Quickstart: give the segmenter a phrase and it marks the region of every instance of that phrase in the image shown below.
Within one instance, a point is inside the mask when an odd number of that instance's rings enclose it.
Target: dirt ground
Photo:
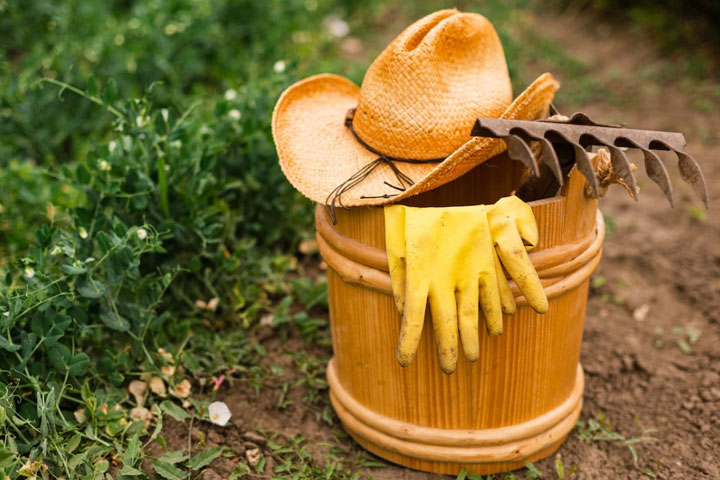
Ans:
[[[720,115],[717,108],[704,112],[697,109],[693,92],[674,83],[654,83],[653,68],[660,60],[642,40],[582,17],[540,19],[549,35],[568,51],[588,62],[590,74],[616,92],[621,100],[593,101],[581,109],[597,119],[647,128],[681,130],[687,135],[688,151],[698,159],[706,176],[711,199],[709,211],[698,209],[700,204],[680,179],[672,157],[664,156],[675,187],[676,205],[672,210],[657,186],[639,171],[640,199],[636,204],[619,188],[612,189],[601,205],[612,231],[606,241],[602,263],[593,278],[582,352],[586,381],[582,420],[605,418],[612,430],[628,438],[639,436],[647,428],[657,440],[635,443],[639,459],[636,466],[629,449],[619,442],[583,441],[575,430],[558,452],[567,472],[575,467],[571,479],[625,479],[655,477],[665,479],[720,479],[720,240],[720,163],[715,161],[719,154]],[[249,433],[259,427],[284,434],[305,434],[317,453],[323,450],[318,443],[338,441],[357,453],[350,440],[340,432],[336,418],[333,427],[318,419],[318,411],[302,404],[303,388],[290,390],[291,405],[282,412],[276,408],[280,391],[263,388],[259,397],[242,381],[220,395],[233,410],[234,427],[205,429],[206,443],[227,445],[237,452],[263,444]],[[300,375],[288,351],[307,348],[298,338],[284,344],[270,335],[262,341],[269,353],[265,360],[283,365],[288,376]],[[361,471],[376,479],[422,479],[438,477],[390,465]],[[226,478],[234,466],[226,459],[218,459],[204,478]],[[535,463],[545,478],[556,478],[554,457]],[[560,92],[558,104],[566,114],[580,108],[563,100]],[[319,348],[312,355],[329,356],[330,351]],[[168,443],[187,441],[179,432],[176,441],[169,435]],[[271,457],[265,471],[268,476],[274,461]],[[709,87],[698,82],[696,92]],[[642,171],[642,158],[634,158]],[[547,66],[537,64],[537,74]]]

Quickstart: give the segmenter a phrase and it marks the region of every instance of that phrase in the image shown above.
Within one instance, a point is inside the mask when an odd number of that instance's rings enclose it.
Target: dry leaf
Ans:
[[[144,396],[147,390],[147,385],[145,382],[138,380],[134,380],[129,383],[128,390],[130,394],[132,394],[138,406],[142,405]]]
[[[162,375],[166,378],[168,378],[172,377],[175,373],[176,370],[174,365],[166,365],[161,367],[161,371]]]
[[[158,356],[165,360],[165,362],[169,364],[173,364],[175,363],[173,355],[162,348],[158,348]]]
[[[305,255],[309,255],[317,253],[318,249],[317,241],[313,239],[311,240],[305,240],[300,243],[298,248],[301,253]]]
[[[161,397],[166,397],[166,387],[164,381],[160,377],[154,376],[150,381],[150,390],[155,394]]]
[[[146,408],[142,407],[134,407],[130,412],[130,418],[134,421],[143,421],[147,429],[153,417],[152,412]]]
[[[217,308],[219,303],[219,298],[217,297],[213,297],[207,304],[207,310],[215,312]]]
[[[81,424],[85,422],[86,420],[85,410],[86,409],[82,408],[73,412],[74,417],[77,422]]]
[[[249,465],[253,468],[257,466],[260,460],[261,456],[261,452],[259,448],[254,448],[246,450],[246,457]]]
[[[191,390],[191,383],[187,379],[183,379],[182,381],[175,385],[175,388],[171,388],[170,391],[171,394],[180,398],[186,398],[190,396]]]

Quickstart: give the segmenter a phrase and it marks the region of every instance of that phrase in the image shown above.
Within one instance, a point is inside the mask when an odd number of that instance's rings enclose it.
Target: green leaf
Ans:
[[[208,465],[216,458],[221,455],[224,450],[224,447],[213,447],[205,450],[194,456],[187,464],[189,468],[195,469],[199,469]]]
[[[72,357],[68,364],[68,371],[69,375],[74,376],[78,376],[85,372],[86,366],[90,363],[90,359],[88,355],[82,352],[77,354]]]
[[[82,185],[88,185],[91,181],[92,178],[90,172],[84,164],[79,164],[76,169],[75,174],[77,181]]]
[[[184,472],[173,465],[169,463],[159,460],[154,460],[152,463],[154,469],[157,474],[164,478],[168,480],[183,480],[186,476],[185,472]]]
[[[542,478],[542,474],[540,470],[530,462],[526,461],[524,464],[528,471],[527,471],[526,475],[525,475],[528,480],[535,480],[541,478]]]
[[[95,466],[95,470],[102,473],[106,472],[109,468],[109,464],[108,460],[104,459],[101,459],[96,462]]]
[[[466,469],[464,469],[457,475],[456,480],[465,480],[467,476],[467,472]]]
[[[83,274],[87,272],[87,268],[83,266],[73,265],[67,264],[63,264],[60,268],[65,274],[73,276]]]
[[[101,92],[100,97],[106,105],[112,105],[117,98],[118,94],[118,89],[116,81],[114,78],[110,78],[106,83],[103,88]]]
[[[123,317],[116,313],[112,311],[106,311],[101,313],[100,312],[100,317],[103,322],[109,327],[114,330],[121,331],[128,331],[130,326],[129,322]]]
[[[87,453],[88,452],[82,452],[84,453],[77,454],[70,458],[68,462],[68,467],[72,469],[75,469],[79,464],[85,460]]]
[[[8,340],[5,336],[1,335],[0,336],[0,348],[1,348],[9,352],[14,352],[18,351],[21,347],[21,345],[15,344]]]
[[[142,471],[128,465],[126,465],[117,473],[121,476],[140,476],[145,474]]]
[[[87,83],[86,91],[88,95],[92,96],[96,96],[97,94],[97,83],[96,78],[94,74],[90,74],[88,78]]]
[[[167,400],[161,402],[160,407],[164,412],[177,420],[182,422],[189,418],[189,414],[180,407],[171,401]]]
[[[71,353],[68,347],[59,343],[48,349],[47,353],[50,363],[58,372],[65,373],[68,371],[68,365],[71,359]]]
[[[125,451],[122,455],[123,463],[126,465],[134,465],[139,456],[142,447],[142,443],[140,440],[140,435],[139,433],[132,436],[128,442],[127,447]]]
[[[167,452],[162,455],[159,460],[174,465],[187,459],[183,449],[178,450]]]
[[[92,299],[96,299],[101,298],[105,295],[106,291],[105,285],[101,282],[89,278],[84,282],[82,283],[80,287],[77,288],[78,293],[83,297]]]
[[[7,448],[0,444],[0,467],[4,467],[9,465],[13,461],[16,456],[16,453],[13,453],[12,450]]]
[[[67,453],[72,453],[79,445],[82,439],[82,435],[80,433],[76,433],[76,434],[72,436],[70,440],[67,443],[65,449]]]
[[[560,480],[562,480],[565,478],[565,474],[564,465],[560,457],[558,455],[555,460],[555,464],[557,475]]]

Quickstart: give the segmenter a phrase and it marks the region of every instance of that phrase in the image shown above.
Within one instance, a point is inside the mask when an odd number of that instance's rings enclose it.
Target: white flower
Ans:
[[[348,35],[350,31],[349,25],[337,15],[332,14],[326,17],[323,22],[325,27],[330,33],[332,35],[338,38],[344,37]]]
[[[50,255],[54,256],[58,255],[62,253],[62,249],[58,246],[57,245],[53,247],[50,252]]]
[[[111,168],[110,164],[104,159],[99,162],[99,169],[103,171],[110,171],[111,169]]]
[[[79,235],[81,239],[87,239],[88,235],[88,233],[84,227],[80,227],[78,231],[78,235]]]
[[[233,89],[228,89],[224,94],[224,98],[227,100],[234,100],[237,96],[237,92]]]
[[[163,108],[162,110],[161,108],[161,114],[166,124],[168,122],[169,114],[168,110],[167,108]]]
[[[27,267],[24,271],[25,276],[28,278],[33,278],[35,275],[35,270],[31,267]]]
[[[228,112],[228,116],[234,120],[239,120],[241,117],[241,113],[240,111],[236,109],[233,109]]]
[[[273,66],[273,70],[277,73],[281,73],[285,71],[286,65],[284,61],[283,60],[279,60],[275,62]]]
[[[147,237],[147,231],[143,228],[139,228],[136,233],[138,238],[141,240],[145,240]]]
[[[145,117],[141,115],[140,115],[136,117],[136,123],[138,127],[142,127],[145,123]]]
[[[110,141],[108,145],[109,151],[112,152],[116,149],[117,145],[117,142],[113,140],[114,141]]]
[[[223,402],[214,402],[210,404],[208,409],[210,421],[215,424],[222,426],[225,426],[231,418],[231,413],[227,405]]]

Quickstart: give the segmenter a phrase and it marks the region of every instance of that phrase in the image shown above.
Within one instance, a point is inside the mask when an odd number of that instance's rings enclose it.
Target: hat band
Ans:
[[[353,126],[353,120],[356,109],[351,107],[346,114],[345,124],[361,146],[379,157],[363,167],[345,181],[333,189],[326,198],[325,207],[333,223],[337,224],[336,205],[346,208],[342,203],[342,195],[363,181],[381,164],[385,164],[390,167],[396,178],[399,186],[390,183],[386,181],[382,182],[387,186],[402,192],[414,184],[413,180],[396,166],[395,162],[415,164],[430,164],[443,162],[447,157],[424,159],[414,159],[394,157],[384,154],[371,146],[358,135]],[[371,196],[364,195],[360,197],[364,199],[375,198],[391,198],[399,194],[386,194]]]

